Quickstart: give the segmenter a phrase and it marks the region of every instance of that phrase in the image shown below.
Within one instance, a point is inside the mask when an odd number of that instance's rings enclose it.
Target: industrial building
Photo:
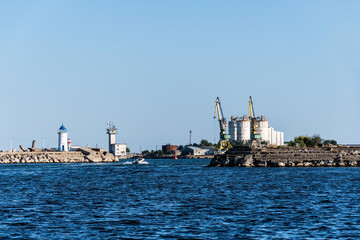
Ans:
[[[167,144],[166,145],[162,145],[162,152],[165,154],[173,154],[177,152],[177,145],[173,145]]]
[[[228,124],[228,129],[230,137],[230,140],[235,141],[241,141],[246,144],[250,143],[255,140],[261,143],[265,142],[269,145],[284,145],[284,132],[275,131],[273,127],[269,127],[269,121],[264,114],[259,117],[255,117],[251,98],[250,96],[249,113],[248,117],[246,114],[241,117],[230,116],[232,117]]]
[[[116,143],[116,139],[115,137],[117,133],[117,129],[113,123],[111,122],[106,123],[108,124],[107,134],[109,135],[109,152],[113,154],[114,154],[115,157],[122,158],[126,158],[126,148],[127,148],[126,144],[122,144]]]
[[[188,146],[181,150],[181,155],[189,155],[196,156],[213,155],[214,153],[214,147],[203,147],[197,146],[199,147],[192,146]]]

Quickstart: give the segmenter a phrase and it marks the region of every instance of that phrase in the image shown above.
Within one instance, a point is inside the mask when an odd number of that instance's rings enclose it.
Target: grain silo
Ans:
[[[235,141],[239,140],[238,139],[238,135],[237,134],[238,132],[237,127],[237,123],[238,119],[234,116],[231,116],[231,119],[228,124],[228,128],[230,137],[230,140]]]
[[[269,142],[269,132],[268,134],[269,126],[269,122],[265,115],[263,115],[259,118],[258,123],[258,132],[260,135],[261,142],[266,141],[264,142]]]
[[[251,121],[247,115],[243,115],[245,116],[241,117],[239,122],[238,122],[240,126],[240,135],[238,140],[245,142],[251,141],[250,140],[250,135],[251,131],[250,129]]]

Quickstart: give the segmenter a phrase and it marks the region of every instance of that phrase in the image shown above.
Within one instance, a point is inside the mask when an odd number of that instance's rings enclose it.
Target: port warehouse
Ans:
[[[228,129],[230,137],[230,140],[235,141],[241,141],[248,144],[251,140],[251,119],[246,115],[241,116],[243,117],[238,117],[232,116],[228,124]],[[279,131],[275,131],[273,127],[269,127],[269,121],[264,114],[260,117],[257,117],[256,120],[258,128],[257,130],[260,136],[260,142],[265,142],[270,145],[284,145],[284,133]]]

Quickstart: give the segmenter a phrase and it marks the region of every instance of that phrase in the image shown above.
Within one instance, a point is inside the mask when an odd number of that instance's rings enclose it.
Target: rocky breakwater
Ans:
[[[0,152],[0,164],[25,163],[79,163],[102,162],[113,162],[117,161],[113,154],[107,152],[101,149],[79,148],[78,151],[64,152]]]
[[[333,147],[311,148],[302,148],[280,147],[276,148],[260,146],[240,146],[233,148],[221,155],[215,155],[211,161],[209,166],[216,167],[360,167],[360,147]]]

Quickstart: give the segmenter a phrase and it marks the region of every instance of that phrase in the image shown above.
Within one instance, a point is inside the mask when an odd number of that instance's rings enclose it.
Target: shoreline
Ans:
[[[261,146],[238,146],[233,148],[221,155],[215,155],[208,167],[360,167],[360,147],[353,147],[349,146],[345,147],[332,147],[310,148],[302,148],[282,147],[276,148]]]

